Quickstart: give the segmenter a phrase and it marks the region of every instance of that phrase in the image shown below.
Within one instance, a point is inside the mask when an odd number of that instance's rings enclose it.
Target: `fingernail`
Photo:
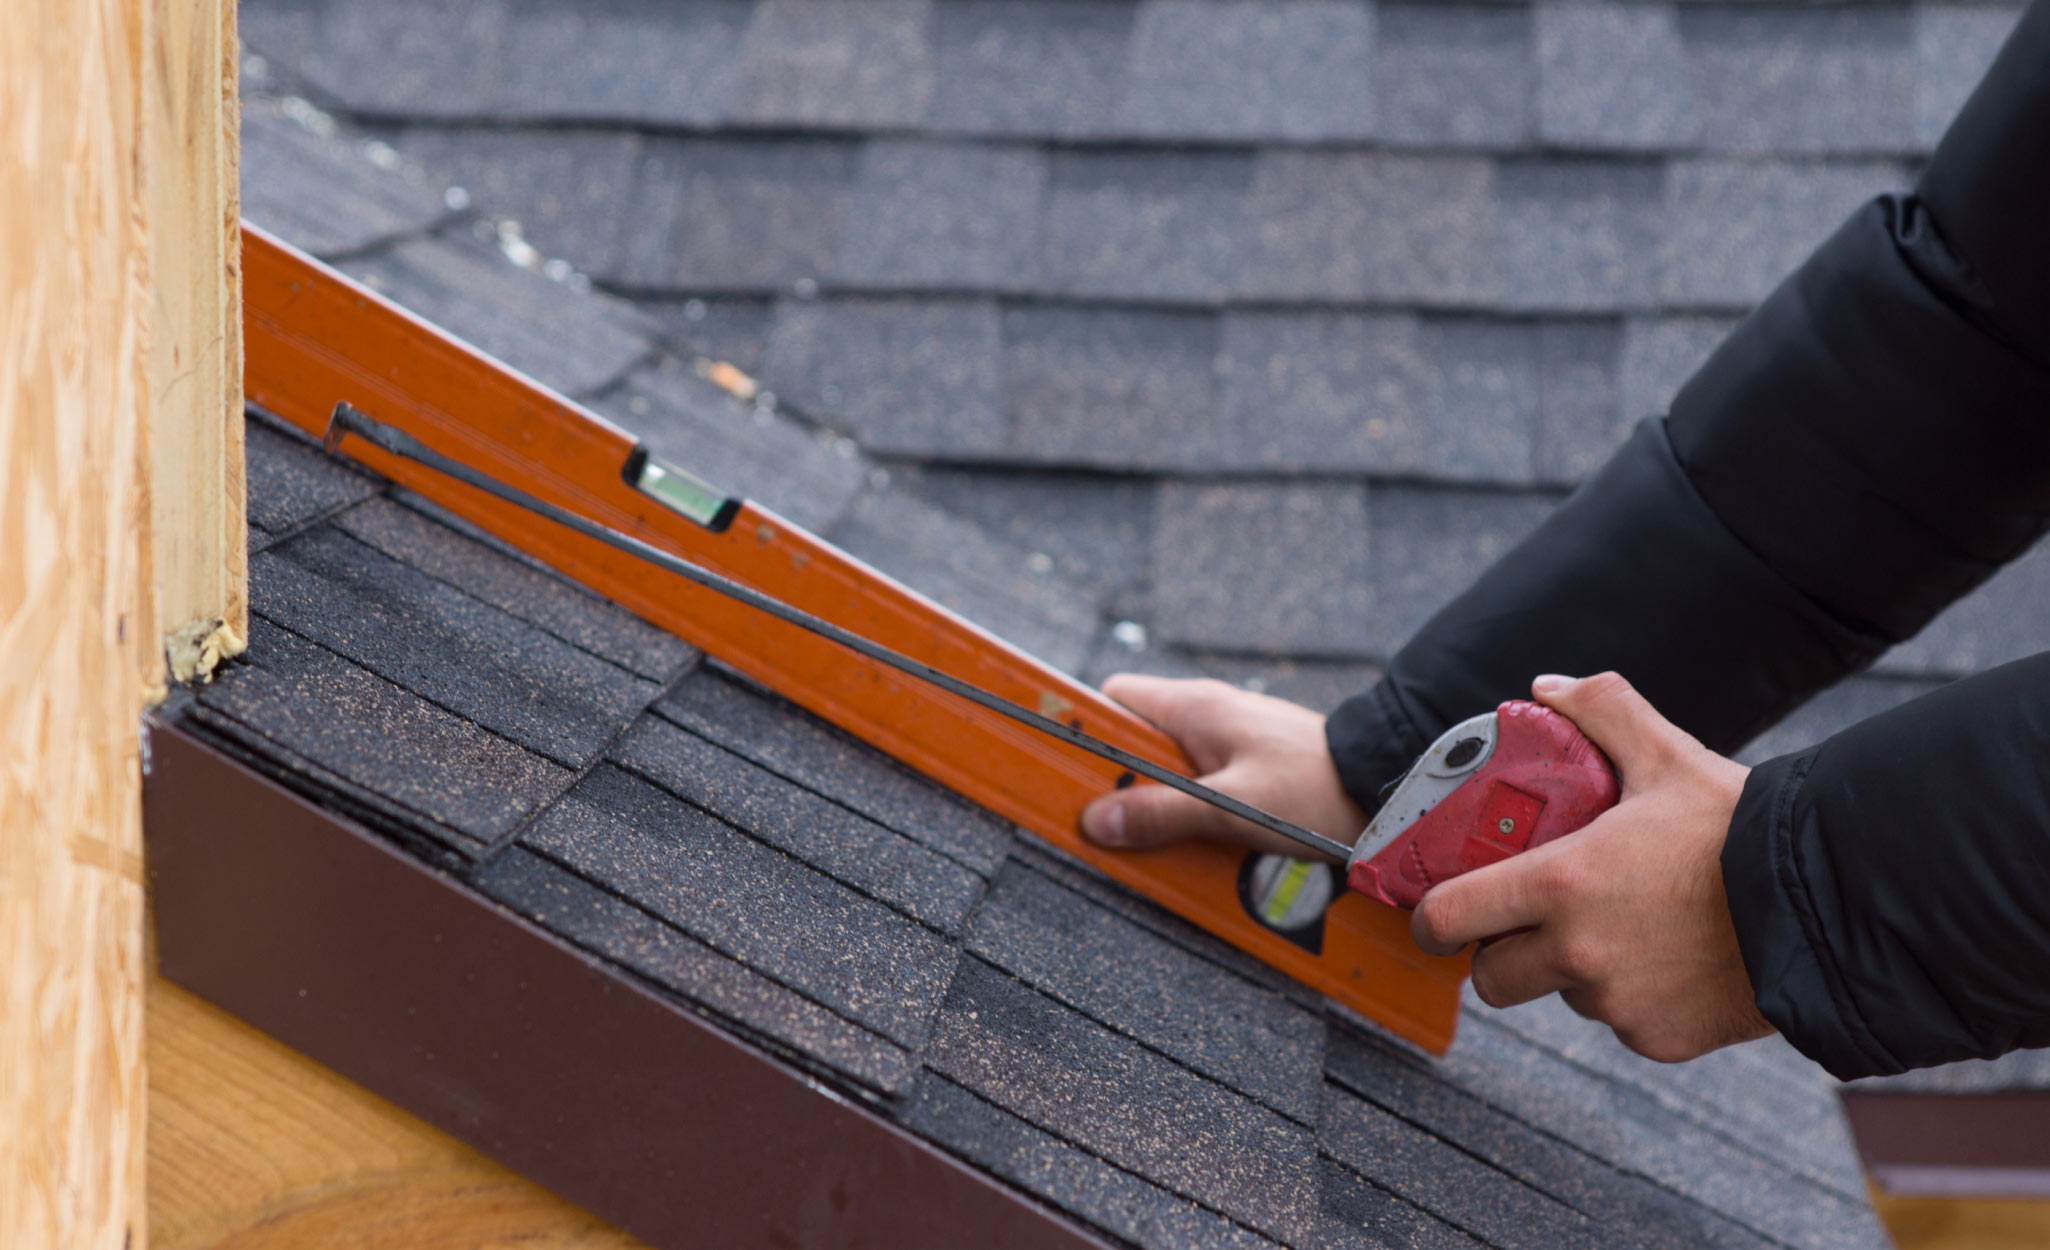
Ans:
[[[1573,678],[1555,674],[1548,674],[1535,677],[1532,687],[1535,694],[1550,695],[1562,693],[1573,684]]]
[[[1081,818],[1083,834],[1092,841],[1105,846],[1119,846],[1124,844],[1126,816],[1123,805],[1114,801],[1100,800],[1085,808]]]

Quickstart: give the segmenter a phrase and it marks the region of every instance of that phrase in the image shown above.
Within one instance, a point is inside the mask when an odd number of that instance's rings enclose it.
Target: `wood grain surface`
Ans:
[[[0,982],[0,1246],[30,1250],[120,1250],[140,1235],[144,987],[138,714],[145,675],[158,648],[144,571],[147,378],[150,312],[147,218],[139,149],[142,0],[41,0],[7,5],[0,27],[0,505]]]
[[[152,985],[149,1003],[149,1231],[152,1250],[632,1250],[639,1242],[187,992],[160,979]]]

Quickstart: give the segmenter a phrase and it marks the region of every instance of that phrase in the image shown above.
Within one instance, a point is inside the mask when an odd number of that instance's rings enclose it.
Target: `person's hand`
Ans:
[[[1555,991],[1579,1014],[1608,1024],[1627,1047],[1653,1060],[1676,1062],[1773,1031],[1758,1010],[1730,917],[1720,868],[1720,852],[1749,769],[1714,753],[1665,719],[1619,675],[1608,673],[1584,679],[1541,677],[1532,685],[1536,699],[1570,718],[1616,764],[1622,780],[1621,801],[1588,826],[1557,841],[1443,883],[1428,892],[1412,916],[1412,934],[1424,951],[1446,955],[1479,940],[1471,975],[1478,997],[1496,1008],[1522,1003]]]
[[[1365,828],[1365,814],[1343,789],[1324,738],[1325,717],[1304,707],[1209,679],[1180,680],[1119,673],[1104,683],[1104,693],[1164,730],[1183,747],[1204,784],[1350,846]],[[1299,846],[1184,794],[1156,784],[1142,783],[1099,798],[1083,810],[1082,833],[1100,846],[1139,850],[1194,837],[1221,839],[1301,857]]]

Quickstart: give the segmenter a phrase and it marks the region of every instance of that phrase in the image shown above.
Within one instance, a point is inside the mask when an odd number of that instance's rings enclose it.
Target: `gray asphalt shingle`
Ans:
[[[759,0],[742,44],[740,74],[731,105],[731,119],[762,125],[900,126],[922,119],[933,82],[931,50],[925,34],[931,6],[927,0],[845,0],[827,5],[802,0]]]
[[[573,769],[587,764],[646,706],[659,687],[333,529],[320,528],[267,550],[252,560],[251,610],[458,714]]]
[[[992,875],[1012,844],[1008,826],[976,807],[922,780],[887,757],[790,705],[711,665],[700,669],[657,704],[657,712],[681,726],[718,741],[723,747],[809,790],[834,800],[952,858],[983,876]]]
[[[671,125],[709,125],[727,116],[739,78],[742,40],[755,6],[748,0],[693,0],[685,5],[663,0],[599,0],[568,6],[526,4],[515,7],[505,36],[502,70],[491,112],[504,118],[622,120]]]
[[[381,489],[380,481],[354,466],[324,453],[319,446],[295,430],[287,433],[259,418],[245,421],[245,468],[248,518],[252,526],[270,536],[282,536],[291,530],[372,496]]]
[[[413,126],[397,131],[392,142],[400,153],[434,175],[444,185],[462,187],[474,205],[486,206],[493,216],[518,221],[524,237],[546,256],[563,258],[584,272],[606,274],[617,269],[624,211],[632,190],[642,144],[639,135],[605,130],[484,130]]]
[[[496,247],[463,231],[446,236],[416,239],[344,262],[341,268],[358,280],[550,388],[570,396],[586,395],[613,381],[650,351],[654,330],[629,303],[595,292],[576,292],[540,272],[505,264]],[[583,315],[557,323],[550,319],[569,300],[586,305]]]
[[[856,149],[851,143],[828,140],[744,141],[729,139],[647,140],[632,196],[627,205],[618,266],[605,276],[635,288],[670,288],[691,291],[772,290],[828,272],[854,182]]]
[[[1656,149],[1694,137],[1693,116],[1684,92],[1683,57],[1676,9],[1669,5],[1610,0],[1566,0],[1535,5],[1537,89],[1537,132],[1544,140],[1567,147],[1612,150]]]
[[[323,791],[331,780],[351,799],[367,796],[374,808],[389,805],[411,816],[410,827],[465,855],[476,853],[558,798],[575,775],[539,755],[259,617],[252,617],[250,646],[239,663],[223,671],[199,696],[204,708],[233,719],[240,742],[306,774]]]
[[[1898,166],[1874,163],[1808,164],[1703,159],[1675,161],[1667,170],[1667,223],[1660,247],[1660,298],[1670,305],[1708,309],[1743,309],[1762,299],[1863,202],[1880,193],[1899,189],[1905,181]]]
[[[476,888],[536,923],[698,1005],[885,1093],[903,1092],[919,1069],[911,1054],[903,1048],[805,998],[626,901],[577,876],[548,859],[516,846],[504,849],[469,879]]]
[[[796,786],[704,739],[653,716],[636,724],[609,754],[614,763],[824,873],[943,932],[956,933],[983,894],[982,878],[898,833]]]
[[[1101,151],[1081,150],[1052,155],[1047,195],[1040,285],[1047,290],[1069,295],[1207,302],[1222,300],[1231,291],[1245,240],[1244,204],[1252,176],[1252,159],[1242,154]]]
[[[1376,94],[1376,134],[1385,141],[1399,146],[1464,148],[1507,147],[1523,142],[1531,132],[1535,74],[1531,52],[1532,20],[1529,6],[1466,3],[1383,3],[1376,6],[1376,53],[1372,73]]]
[[[601,766],[544,813],[521,838],[521,845],[555,860],[666,922],[842,1016],[908,1049],[923,1045],[954,970],[955,950],[945,939],[881,903],[876,902],[628,774]]]
[[[1062,671],[1076,673],[1086,659],[1099,623],[1101,604],[1083,587],[1069,584],[1035,555],[923,502],[894,493],[873,493],[863,496],[828,536],[843,549]]]
[[[1277,1243],[1057,1137],[945,1078],[925,1075],[900,1112],[901,1121],[912,1130],[944,1144],[977,1165],[1116,1235],[1144,1247],[1201,1246],[1229,1250],[1266,1250]]]
[[[696,655],[689,645],[530,560],[456,528],[462,524],[430,504],[409,495],[401,502],[375,498],[336,516],[334,526],[368,546],[580,648],[652,681],[665,682]]]
[[[1332,656],[1365,655],[1369,646],[1368,519],[1366,490],[1358,485],[1270,484],[1210,485],[1170,482],[1159,489],[1153,563],[1153,629],[1162,639],[1191,646],[1244,651],[1277,651]]]
[[[1683,80],[1695,114],[1694,134],[1708,146],[1722,150],[1847,152],[1899,150],[1914,138],[1915,78],[1911,13],[1906,8],[1687,7],[1679,11],[1678,27],[1688,55]]]
[[[1216,352],[1217,319],[1209,314],[1028,305],[1004,309],[1002,327],[1005,354],[1003,388],[1011,425],[1009,458],[1020,462],[1113,467],[1207,464],[1214,460],[1212,362]]]
[[[1338,154],[1269,150],[1260,155],[1246,213],[1252,226],[1236,293],[1247,298],[1415,301],[1464,305],[1487,303],[1499,294],[1501,280],[1496,268],[1494,169],[1485,158],[1393,154]]]
[[[1036,873],[1013,864],[996,878],[969,931],[964,949],[1065,1005],[1297,1121],[1314,1123],[1322,1074],[1324,1025],[1318,1017],[1284,997],[1214,965]]]
[[[877,453],[972,458],[1002,452],[1008,433],[1001,390],[1002,343],[999,313],[993,301],[838,298],[806,301],[784,300],[778,304],[762,372],[784,398],[855,434],[865,448]]]
[[[1373,12],[1359,0],[1154,0],[1139,5],[1115,124],[1126,133],[1158,138],[1331,140],[1367,138],[1372,132]]]
[[[417,234],[439,221],[446,214],[441,192],[415,170],[395,170],[390,177],[365,178],[370,166],[365,142],[316,133],[301,101],[298,121],[271,102],[252,101],[241,117],[242,159],[246,182],[241,204],[242,214],[257,225],[318,256],[353,254],[382,242]]]
[[[859,287],[995,290],[1031,285],[1038,257],[1037,234],[1046,175],[1044,157],[1037,150],[992,148],[980,144],[879,140],[864,146],[852,198],[841,225],[830,276],[839,283]]]
[[[1105,1029],[979,961],[967,959],[956,976],[940,1014],[926,1061],[942,1074],[1034,1125],[1278,1240],[1290,1243],[1305,1240],[1317,1203],[1314,1142],[1309,1130],[1174,1063],[1165,1057]]]
[[[1136,5],[1083,0],[940,0],[934,6],[931,30],[936,75],[927,116],[935,130],[974,133],[1068,136],[1099,134],[1110,128]]]

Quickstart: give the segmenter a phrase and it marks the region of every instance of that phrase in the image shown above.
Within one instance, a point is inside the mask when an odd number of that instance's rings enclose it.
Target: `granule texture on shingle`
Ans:
[[[1825,1247],[1869,1247],[1883,1243],[1866,1199],[1789,1171],[1747,1140],[1704,1126],[1644,1089],[1608,1080],[1509,1031],[1482,1014],[1464,1013],[1456,1046],[1435,1066],[1438,1078],[1551,1135],[1567,1140],[1617,1169],[1636,1173],[1678,1194],[1716,1210],[1745,1227],[1786,1244]]]
[[[1570,0],[1535,6],[1538,132],[1543,139],[1569,148],[1654,150],[1693,139],[1696,132],[1693,111],[1686,93],[1679,26],[1674,5],[1629,3],[1625,0]]]
[[[1377,4],[1375,55],[1370,73],[1375,87],[1375,130],[1382,139],[1394,145],[1457,148],[1503,148],[1526,142],[1533,128],[1534,72],[1531,51],[1532,6],[1434,2]]]
[[[1549,321],[1538,327],[1540,404],[1533,468],[1537,480],[1549,483],[1575,483],[1597,470],[1620,445],[1640,416],[1629,415],[1620,399],[1625,330],[1616,318]]]
[[[1041,199],[1046,183],[1045,158],[1037,149],[992,147],[985,144],[877,139],[863,146],[853,194],[841,226],[830,276],[848,286],[949,290],[1025,288],[1036,276]]]
[[[1316,1210],[1315,1146],[1309,1129],[1069,1010],[985,963],[965,959],[948,995],[925,1059],[934,1070],[1043,1129],[1284,1243],[1305,1240]]]
[[[762,373],[781,396],[856,434],[870,452],[977,458],[1003,449],[1008,431],[1001,392],[1001,328],[995,301],[983,299],[840,298],[778,301]]]
[[[553,573],[465,533],[435,517],[433,505],[409,496],[403,501],[372,499],[335,517],[335,526],[363,543],[584,650],[653,681],[666,681],[696,654],[684,641]]]
[[[1620,418],[1627,426],[1645,418],[1666,415],[1677,392],[1737,325],[1735,318],[1710,316],[1648,316],[1628,318],[1625,322],[1620,375]]]
[[[412,170],[365,177],[376,172],[357,143],[314,132],[268,103],[251,101],[241,114],[242,212],[249,220],[304,250],[323,256],[344,255],[427,229],[447,214],[440,191]]]
[[[1478,156],[1266,150],[1259,155],[1247,209],[1249,245],[1237,283],[1237,295],[1251,299],[1379,300],[1463,306],[1494,302],[1503,289],[1495,247],[1496,203],[1493,162]]]
[[[1364,622],[1370,648],[1376,655],[1391,656],[1438,610],[1473,583],[1489,567],[1534,531],[1554,507],[1553,499],[1512,494],[1452,492],[1405,486],[1374,487],[1368,497],[1371,606]]]
[[[1361,140],[1371,137],[1373,120],[1373,8],[1360,0],[1194,0],[1139,5],[1116,123],[1124,133],[1166,138],[1275,139],[1298,141]]]
[[[1540,405],[1536,331],[1527,325],[1496,318],[1284,310],[1231,310],[1223,315],[1219,371],[1220,468],[1259,468],[1362,472],[1520,483],[1531,479],[1533,439]]]
[[[1720,1049],[1676,1068],[1640,1057],[1617,1043],[1609,1029],[1580,1017],[1558,999],[1541,1000],[1507,1012],[1490,1009],[1469,996],[1467,1011],[1622,1086],[1639,1090],[1668,1110],[1718,1132],[1786,1169],[1850,1197],[1862,1192],[1864,1181],[1842,1113],[1836,1083],[1778,1036]]]
[[[1080,150],[1051,156],[1041,282],[1045,289],[1064,294],[1113,298],[1216,302],[1229,294],[1245,244],[1245,200],[1253,175],[1252,157],[1241,153],[1131,152]]]
[[[1757,8],[1682,5],[1677,22],[1686,56],[1683,80],[1695,114],[1698,135],[1707,145],[1724,150],[1834,153],[1902,150],[1916,142],[1913,14],[1907,6],[1867,5],[1851,8],[1814,6],[1766,6]]]
[[[1311,1244],[1318,1250],[1354,1250],[1361,1245],[1402,1247],[1406,1250],[1489,1250],[1484,1244],[1328,1158],[1319,1158],[1321,1201],[1317,1237]]]
[[[1317,1006],[1320,997],[1291,978],[1213,934],[1199,928],[1050,843],[1021,838],[1012,854],[1016,863],[1177,948],[1183,949],[1261,988],[1291,998],[1300,1005]]]
[[[1153,483],[1145,479],[1073,472],[930,466],[893,480],[913,495],[981,526],[985,531],[1029,553],[1049,556],[1057,574],[1109,605],[1144,577],[1154,516]]]
[[[714,667],[706,667],[693,674],[655,705],[657,713],[802,786],[843,804],[987,876],[1002,862],[1012,843],[1008,825],[916,775],[886,756],[790,704]]]
[[[627,302],[600,293],[573,291],[540,273],[506,263],[496,247],[459,232],[449,236],[410,240],[383,251],[342,262],[341,268],[351,276],[555,391],[572,396],[587,394],[611,382],[649,351],[654,328]],[[560,311],[567,302],[585,306],[585,316],[563,317]]]
[[[602,130],[533,129],[501,130],[415,125],[394,135],[394,147],[446,185],[463,187],[472,204],[487,206],[493,214],[517,222],[522,236],[545,256],[562,258],[586,273],[610,273],[616,267],[623,214],[637,172],[641,141],[638,135]],[[531,317],[537,328],[566,328],[569,320],[561,317]]]
[[[1171,481],[1159,489],[1153,565],[1154,626],[1164,639],[1197,647],[1342,656],[1366,654],[1369,645],[1368,518],[1364,485],[1289,483],[1216,485]]]
[[[1343,1091],[1327,1086],[1319,1133],[1320,1144],[1337,1160],[1409,1201],[1505,1250],[1570,1250],[1607,1245],[1603,1232],[1587,1217],[1503,1171]]]
[[[422,831],[466,853],[509,832],[532,813],[555,800],[575,778],[566,769],[256,616],[247,652],[199,694],[202,705],[233,718],[283,749],[350,783],[433,822]]]
[[[391,681],[571,768],[589,763],[655,696],[659,687],[335,530],[322,527],[263,553],[251,561],[251,601],[253,610],[352,659]]]
[[[955,947],[922,925],[625,772],[601,765],[523,834],[522,842],[741,962],[904,1047],[923,1043],[955,965]]]
[[[741,50],[741,77],[732,98],[731,117],[756,124],[796,124],[905,126],[922,119],[933,81],[931,49],[927,41],[930,0],[839,0],[827,5],[801,0],[759,0]]]
[[[1212,371],[1218,335],[1217,316],[1183,311],[1034,304],[1003,309],[1004,370],[1003,389],[1011,427],[1009,460],[1104,468],[1202,467],[1217,463]]]
[[[605,0],[572,6],[516,5],[511,9],[495,115],[508,118],[636,120],[661,125],[706,125],[724,118],[739,77],[741,42],[754,6],[747,0]]]
[[[1085,587],[1070,584],[1033,555],[933,506],[897,493],[872,492],[861,497],[828,537],[853,556],[902,581],[930,599],[1065,673],[1077,672],[1087,658],[1100,618],[1101,606]]]
[[[1655,260],[1664,222],[1664,167],[1659,161],[1610,158],[1598,161],[1579,159],[1521,159],[1501,161],[1495,172],[1495,225],[1503,284],[1500,303],[1507,308],[1587,313],[1648,306],[1658,298]]]
[[[724,138],[650,139],[644,143],[633,195],[627,206],[617,269],[603,275],[631,288],[770,291],[807,278],[818,278],[830,269],[841,221],[851,195],[857,147],[852,142],[812,139],[741,141]]]
[[[1078,0],[938,0],[933,9],[930,37],[934,46],[935,78],[926,123],[938,131],[1015,135],[1082,137],[1106,133],[1118,97],[1136,5]]]
[[[907,1128],[954,1151],[997,1176],[1142,1248],[1216,1247],[1220,1250],[1273,1250],[1276,1243],[1201,1206],[1057,1138],[946,1079],[925,1072],[897,1115]]]
[[[984,880],[975,873],[898,833],[819,796],[669,722],[650,716],[640,721],[612,751],[613,762],[827,874],[943,932],[956,933],[983,894]]]
[[[1661,301],[1708,310],[1747,308],[1764,297],[1869,198],[1901,189],[1907,182],[1900,165],[1874,162],[1817,163],[1700,158],[1674,160],[1667,169],[1667,220],[1659,256]]]
[[[1000,873],[970,926],[964,949],[1057,1000],[1296,1120],[1313,1122],[1322,1078],[1323,1021],[1285,997],[1221,968],[1015,863]]]
[[[264,419],[245,418],[245,484],[249,522],[272,536],[278,535],[380,492],[381,481],[326,453],[302,434],[281,432]]]
[[[707,1009],[808,1056],[861,1083],[889,1094],[907,1089],[918,1068],[907,1051],[782,986],[540,856],[515,846],[502,851],[469,878],[474,887],[551,931]]]

